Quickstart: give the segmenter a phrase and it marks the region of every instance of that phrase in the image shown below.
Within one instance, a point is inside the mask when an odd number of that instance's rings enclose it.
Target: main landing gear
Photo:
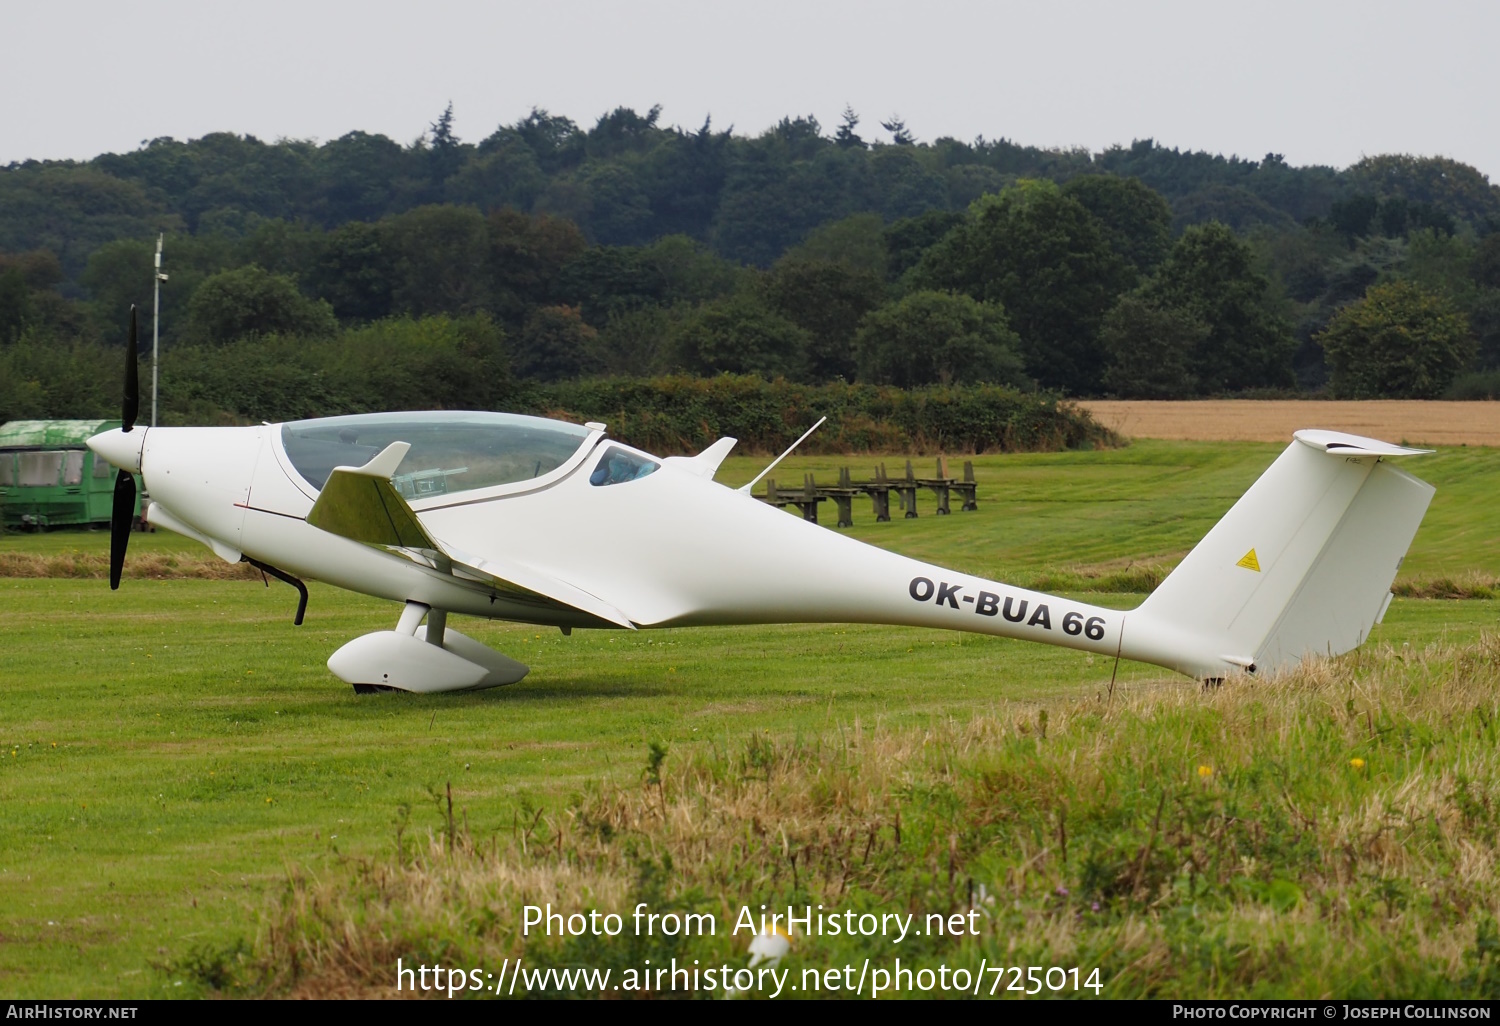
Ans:
[[[395,630],[375,632],[356,638],[335,652],[328,660],[329,670],[363,694],[381,691],[428,693],[483,689],[516,683],[528,673],[530,668],[446,626],[447,612],[408,600]]]

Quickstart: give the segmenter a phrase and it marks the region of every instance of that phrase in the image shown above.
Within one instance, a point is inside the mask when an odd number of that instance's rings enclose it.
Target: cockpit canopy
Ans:
[[[281,436],[286,455],[297,472],[312,486],[321,491],[331,471],[338,466],[362,466],[393,441],[406,441],[412,446],[392,478],[395,487],[409,500],[527,481],[548,474],[567,462],[590,436],[590,429],[560,421],[507,413],[452,411],[434,411],[415,413],[376,413],[290,422],[282,426]]]

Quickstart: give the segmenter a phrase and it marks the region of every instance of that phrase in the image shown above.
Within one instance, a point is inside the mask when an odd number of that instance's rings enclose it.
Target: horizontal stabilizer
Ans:
[[[1434,450],[1409,448],[1366,437],[1326,430],[1304,429],[1293,434],[1296,440],[1331,455],[1340,456],[1406,456],[1428,454]]]

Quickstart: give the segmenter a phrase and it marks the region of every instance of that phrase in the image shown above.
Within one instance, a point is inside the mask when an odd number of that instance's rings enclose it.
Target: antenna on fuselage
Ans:
[[[774,460],[751,481],[737,490],[749,494],[754,486],[773,469],[826,421],[827,417],[822,417],[778,457]]]
[[[161,272],[164,235],[159,232],[154,259],[153,339],[152,344],[152,386],[151,427],[156,426],[158,406],[158,384],[160,297],[161,283],[168,280],[168,275]]]

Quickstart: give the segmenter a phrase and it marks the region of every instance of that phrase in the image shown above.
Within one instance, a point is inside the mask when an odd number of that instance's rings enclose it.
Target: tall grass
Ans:
[[[1147,594],[1155,590],[1172,570],[1172,564],[1162,562],[1124,563],[1045,570],[1014,575],[1011,584],[1048,592]],[[227,563],[213,554],[192,552],[148,552],[129,555],[121,575],[127,579],[178,580],[258,580],[265,576],[248,563]],[[93,546],[92,550],[73,549],[44,553],[0,551],[0,578],[108,579],[108,555],[95,540],[84,537],[84,542]],[[1406,577],[1394,582],[1392,590],[1398,597],[1428,599],[1492,599],[1500,594],[1500,580],[1491,574],[1477,571],[1462,574]]]
[[[263,574],[248,563],[230,563],[209,554],[163,552],[147,552],[128,555],[121,576],[127,579],[202,579],[206,580],[259,579]],[[109,561],[107,552],[71,550],[51,553],[32,553],[0,550],[0,578],[108,579]]]
[[[1391,590],[1400,597],[1439,599],[1492,599],[1500,594],[1500,579],[1493,574],[1480,571],[1471,571],[1466,573],[1417,577],[1398,580]]]
[[[898,948],[878,938],[795,937],[788,964],[792,970],[903,958],[906,964],[1100,966],[1104,997],[1345,996],[1500,996],[1497,859],[1500,826],[1500,633],[1470,644],[1371,649],[1266,680],[1232,680],[1216,690],[1156,681],[1059,704],[999,703],[983,714],[901,731],[855,720],[814,736],[729,737],[686,759],[653,748],[640,767],[622,768],[556,807],[516,806],[509,829],[478,837],[465,828],[467,796],[435,792],[432,812],[398,815],[387,857],[349,862],[325,877],[294,869],[248,945],[217,956],[195,950],[174,966],[222,987],[306,995],[390,994],[396,959],[491,969],[504,960],[620,968],[677,957],[744,966],[746,935],[726,936],[739,906],[823,905],[867,912],[979,912],[980,938],[911,937]],[[656,909],[713,911],[721,927],[714,938],[523,939],[521,905],[627,912],[640,900]]]

